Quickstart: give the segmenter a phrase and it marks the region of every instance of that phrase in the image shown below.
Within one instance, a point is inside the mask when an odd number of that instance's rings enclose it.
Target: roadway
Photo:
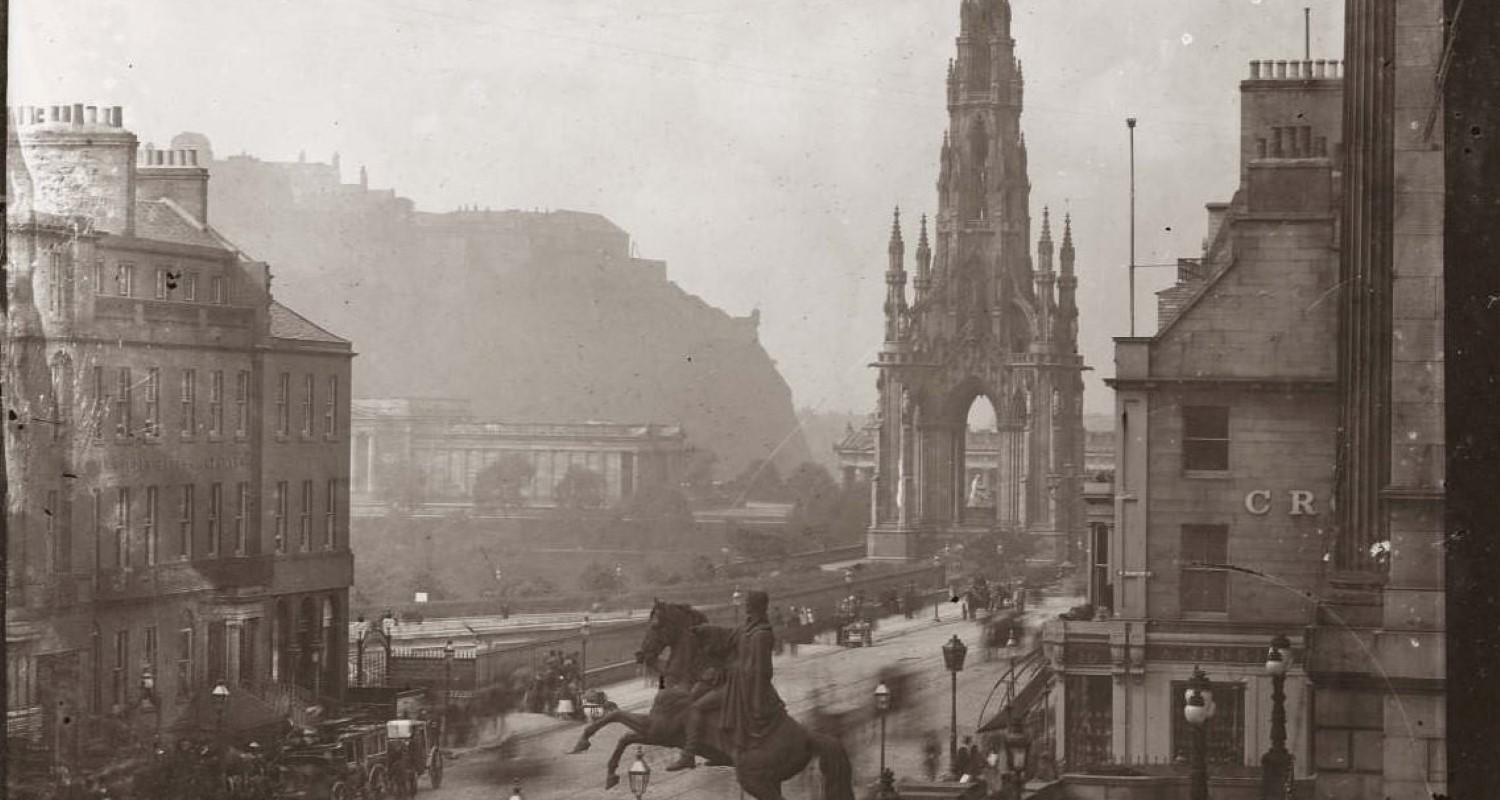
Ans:
[[[879,670],[892,664],[909,671],[908,690],[912,696],[897,699],[898,708],[887,717],[887,762],[898,777],[921,778],[923,734],[932,733],[942,742],[945,768],[950,714],[950,679],[943,666],[940,647],[956,634],[969,646],[968,659],[958,682],[958,724],[960,740],[981,725],[980,712],[989,697],[986,718],[996,713],[1005,696],[1004,685],[992,693],[1008,666],[1008,656],[1024,653],[1025,643],[1013,653],[1002,648],[987,662],[975,623],[961,621],[956,604],[945,604],[940,623],[928,616],[910,620],[892,616],[880,622],[873,648],[842,648],[827,644],[804,645],[795,658],[788,653],[776,658],[774,683],[793,716],[804,721],[815,704],[830,712],[849,711],[844,740],[853,764],[857,797],[878,775],[879,724],[873,712],[873,695]],[[609,792],[604,791],[605,764],[624,728],[616,725],[599,732],[587,753],[568,755],[584,725],[533,714],[511,714],[503,722],[504,730],[492,733],[492,744],[461,751],[448,763],[443,788],[434,791],[424,778],[419,796],[425,800],[491,800],[508,797],[512,780],[520,780],[525,800],[594,800],[611,796],[630,800],[624,773],[636,754],[629,751],[620,764],[621,784]],[[731,769],[700,766],[695,770],[669,773],[663,768],[676,757],[675,749],[645,747],[645,759],[652,769],[648,798],[657,799],[737,796],[739,791]],[[625,710],[645,712],[655,691],[634,680],[601,688]],[[1077,598],[1044,597],[1026,613],[1029,627],[1080,602]],[[787,800],[811,798],[808,773],[783,784]]]

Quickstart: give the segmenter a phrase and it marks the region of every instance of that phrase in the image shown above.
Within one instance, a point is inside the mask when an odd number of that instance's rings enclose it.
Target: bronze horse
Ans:
[[[689,606],[656,601],[638,659],[651,664],[664,649],[670,648],[670,656],[649,716],[613,711],[585,728],[572,752],[587,751],[590,737],[600,729],[617,721],[631,730],[620,738],[608,764],[606,789],[619,783],[617,769],[624,750],[638,743],[680,748],[685,742],[684,720],[696,683],[723,673],[733,653],[717,652],[709,643],[727,640],[730,630],[706,626],[706,616]],[[717,715],[710,715],[699,744],[710,766],[734,766],[739,785],[756,800],[782,800],[780,784],[802,772],[815,755],[819,760],[825,800],[853,800],[851,768],[842,744],[832,737],[804,728],[788,715],[754,748],[731,751],[727,736],[719,730]]]

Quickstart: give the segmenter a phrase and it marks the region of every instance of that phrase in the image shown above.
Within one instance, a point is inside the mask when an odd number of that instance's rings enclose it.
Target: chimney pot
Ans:
[[[1260,60],[1252,60],[1249,62],[1250,66],[1250,79],[1258,79],[1260,76]]]
[[[123,127],[123,108],[120,106],[113,106],[113,127]]]
[[[82,125],[84,121],[84,105],[81,103],[75,103],[72,108],[71,121],[76,125]]]
[[[1287,61],[1283,60],[1278,60],[1276,63],[1276,77],[1279,79],[1285,79],[1287,76]]]
[[[98,108],[95,106],[86,106],[86,122],[91,125],[97,124],[98,120]]]

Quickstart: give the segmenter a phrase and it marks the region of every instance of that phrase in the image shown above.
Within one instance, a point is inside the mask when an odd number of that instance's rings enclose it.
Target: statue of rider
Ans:
[[[686,740],[681,759],[666,768],[670,771],[696,767],[701,722],[714,707],[721,707],[719,726],[724,735],[722,740],[737,750],[752,747],[769,733],[786,714],[785,706],[772,684],[772,660],[775,636],[768,618],[769,598],[764,591],[750,591],[746,598],[744,623],[735,630],[698,625],[695,630],[710,648],[733,653],[723,690],[696,692],[686,720]]]

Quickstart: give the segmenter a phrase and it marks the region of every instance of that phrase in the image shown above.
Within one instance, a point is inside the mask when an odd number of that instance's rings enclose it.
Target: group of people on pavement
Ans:
[[[566,653],[560,650],[553,649],[548,651],[539,670],[533,675],[531,687],[527,691],[523,704],[526,710],[533,713],[565,714],[577,717],[582,714],[581,692],[582,688],[582,674],[577,651]],[[570,709],[562,705],[564,700],[569,701]]]

